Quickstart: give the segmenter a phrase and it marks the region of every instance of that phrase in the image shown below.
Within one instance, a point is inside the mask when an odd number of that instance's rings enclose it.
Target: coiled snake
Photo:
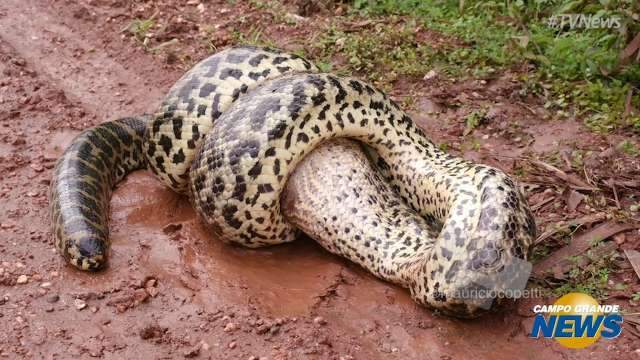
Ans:
[[[155,115],[111,121],[86,130],[76,138],[57,163],[51,186],[50,203],[56,248],[72,264],[84,270],[97,270],[105,266],[109,244],[108,228],[109,202],[113,186],[131,171],[148,167],[165,183],[178,192],[188,193],[195,209],[217,238],[253,248],[293,241],[299,228],[328,250],[352,260],[379,277],[409,288],[414,301],[460,317],[476,316],[486,309],[482,298],[459,295],[465,289],[505,289],[504,271],[512,264],[525,261],[536,231],[534,220],[517,185],[501,171],[458,158],[439,150],[398,106],[383,93],[357,79],[317,73],[317,68],[306,59],[276,50],[244,46],[227,49],[202,61],[175,83]]]

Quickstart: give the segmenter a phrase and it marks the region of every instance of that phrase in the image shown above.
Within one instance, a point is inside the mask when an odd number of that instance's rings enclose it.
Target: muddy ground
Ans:
[[[268,249],[252,250],[222,245],[203,230],[186,198],[174,194],[145,172],[135,173],[118,186],[112,201],[112,254],[108,270],[97,274],[85,274],[65,265],[54,250],[49,229],[47,190],[55,159],[81,129],[118,117],[152,111],[173,82],[192,64],[216,48],[233,43],[232,26],[259,23],[279,46],[292,50],[303,48],[313,39],[312,32],[326,24],[328,13],[317,15],[302,23],[274,24],[272,12],[241,1],[191,1],[135,2],[120,0],[3,0],[0,4],[0,294],[0,356],[4,358],[64,359],[73,358],[150,359],[192,357],[219,359],[351,359],[564,358],[639,358],[640,340],[632,328],[614,341],[601,341],[582,351],[564,349],[554,341],[527,338],[532,322],[531,305],[545,300],[522,301],[473,322],[451,319],[416,306],[404,290],[375,279],[360,268],[330,254],[308,239]],[[399,100],[410,88],[418,100],[410,112],[438,143],[448,142],[453,152],[512,171],[521,167],[520,156],[578,147],[596,151],[594,179],[616,171],[624,182],[640,174],[636,160],[611,149],[622,135],[596,135],[586,130],[578,120],[541,121],[545,111],[538,100],[512,96],[518,84],[510,73],[490,83],[473,81],[430,83],[399,79],[391,92]],[[537,191],[530,194],[540,226],[593,213],[587,205],[579,203],[566,211],[562,193]],[[180,38],[180,47],[173,51],[148,51],[131,34],[122,31],[133,18],[147,18],[154,14],[168,25],[152,39],[159,44],[171,38]],[[492,104],[492,123],[475,131],[481,145],[465,149],[464,129],[458,120],[467,105]],[[631,312],[640,309],[630,295],[640,290],[638,279],[627,265],[612,278],[629,286],[612,299]],[[614,241],[619,250],[640,248],[638,230],[628,229]],[[629,189],[620,184],[618,206],[628,206]],[[203,22],[209,25],[209,44],[199,40]],[[538,177],[553,179],[547,172]]]

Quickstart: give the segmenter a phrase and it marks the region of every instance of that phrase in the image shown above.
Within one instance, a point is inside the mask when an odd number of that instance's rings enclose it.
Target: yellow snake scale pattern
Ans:
[[[243,46],[226,49],[200,62],[175,83],[155,115],[109,121],[80,133],[58,161],[51,186],[50,203],[54,238],[59,252],[72,264],[83,270],[98,270],[105,267],[109,245],[108,210],[113,186],[131,171],[147,167],[176,192],[188,193],[197,213],[219,239],[249,247],[259,247],[292,241],[300,229],[330,251],[352,260],[379,277],[408,288],[416,302],[459,317],[475,317],[490,308],[484,298],[460,295],[466,290],[502,290],[525,285],[512,285],[513,265],[525,263],[537,230],[527,203],[514,181],[501,171],[449,155],[437,148],[387,95],[357,79],[317,73],[317,67],[301,57],[273,49]],[[518,265],[515,271],[525,272],[525,284],[528,269]]]

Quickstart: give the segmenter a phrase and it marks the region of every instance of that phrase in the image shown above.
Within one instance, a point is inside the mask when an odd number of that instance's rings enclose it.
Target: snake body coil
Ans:
[[[130,171],[146,166],[175,191],[188,192],[197,212],[219,239],[255,248],[294,240],[297,228],[303,230],[328,250],[348,258],[382,278],[409,288],[415,301],[458,316],[475,316],[484,310],[484,299],[460,295],[465,291],[479,288],[492,290],[510,287],[503,274],[513,265],[525,261],[535,233],[535,224],[523,197],[514,182],[499,170],[454,157],[439,150],[398,106],[383,93],[360,80],[316,73],[316,66],[297,56],[270,49],[239,47],[223,51],[199,63],[174,85],[152,120],[120,120],[101,125],[80,135],[59,161],[52,186],[51,205],[57,247],[70,262],[83,269],[94,270],[104,266],[108,241],[108,203],[113,185]],[[375,169],[358,144],[335,137],[359,140],[377,161]]]

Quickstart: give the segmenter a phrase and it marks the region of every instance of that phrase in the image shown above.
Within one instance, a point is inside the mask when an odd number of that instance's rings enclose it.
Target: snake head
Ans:
[[[464,318],[476,317],[499,305],[506,298],[514,299],[524,295],[527,282],[533,266],[527,261],[529,249],[536,235],[535,223],[524,198],[513,181],[494,171],[482,184],[478,190],[479,196],[463,201],[454,202],[451,208],[429,258],[421,269],[421,275],[414,278],[424,280],[422,284],[416,283],[411,287],[412,297],[417,301],[451,315]]]
[[[410,286],[412,297],[418,302],[426,306],[439,310],[448,315],[464,318],[474,318],[486,313],[502,304],[504,299],[521,297],[524,293],[525,289],[532,267],[530,262],[511,255],[507,252],[496,249],[483,249],[472,250],[466,258],[445,262],[432,261],[423,267],[424,271],[415,278],[424,280],[421,284],[415,283]],[[437,263],[434,269],[429,267]],[[438,260],[438,256],[431,258]]]
[[[94,272],[105,268],[107,263],[107,246],[105,241],[90,235],[82,235],[77,239],[71,240],[67,240],[63,250],[63,255],[67,260],[70,263],[81,270]]]

